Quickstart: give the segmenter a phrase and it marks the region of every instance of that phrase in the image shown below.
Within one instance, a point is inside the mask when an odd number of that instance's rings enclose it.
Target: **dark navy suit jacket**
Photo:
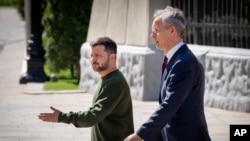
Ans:
[[[172,57],[167,66],[167,72],[163,74],[161,83],[159,101],[159,107],[143,125],[138,129],[137,134],[145,141],[166,141],[164,140],[173,141],[210,141],[207,125],[204,113],[204,104],[203,100],[204,94],[204,71],[203,67],[194,54],[190,51],[186,45],[182,45]]]

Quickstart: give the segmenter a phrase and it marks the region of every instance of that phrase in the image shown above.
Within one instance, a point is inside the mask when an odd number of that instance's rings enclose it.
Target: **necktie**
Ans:
[[[163,60],[162,67],[162,75],[165,69],[167,64],[168,58],[165,56]]]

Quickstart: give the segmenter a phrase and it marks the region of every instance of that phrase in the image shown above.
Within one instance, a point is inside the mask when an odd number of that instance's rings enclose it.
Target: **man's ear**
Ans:
[[[116,54],[112,53],[110,56],[110,59],[116,60]]]
[[[171,26],[170,29],[171,34],[172,33],[176,30],[174,26]]]

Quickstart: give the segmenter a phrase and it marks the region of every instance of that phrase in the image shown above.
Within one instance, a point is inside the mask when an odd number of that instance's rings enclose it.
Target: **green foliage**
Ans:
[[[0,7],[4,7],[13,6],[13,5],[12,1],[8,0],[0,0]]]
[[[75,75],[79,80],[80,69],[79,65],[80,55],[80,48],[82,43],[85,42],[87,34],[91,10],[92,0],[70,0],[72,1],[64,0],[46,0],[46,4],[42,21],[44,27],[43,40],[43,45],[46,51],[46,58],[52,72],[56,73],[62,70],[71,69],[71,75],[77,74]],[[75,69],[76,73],[73,73]]]

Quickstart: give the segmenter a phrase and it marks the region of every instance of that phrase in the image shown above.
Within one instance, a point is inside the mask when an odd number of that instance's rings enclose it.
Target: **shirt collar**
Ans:
[[[165,55],[168,59],[168,63],[172,57],[178,49],[184,45],[184,42],[182,41],[180,42],[168,51],[166,55]]]

